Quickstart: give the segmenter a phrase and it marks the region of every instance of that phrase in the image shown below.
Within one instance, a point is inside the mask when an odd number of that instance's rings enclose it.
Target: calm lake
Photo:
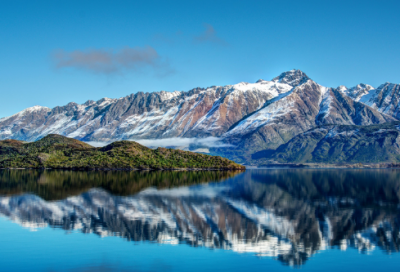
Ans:
[[[292,271],[296,269],[308,271],[398,271],[400,266],[400,170],[354,170],[266,169],[241,172],[163,172],[159,171],[145,172],[26,170],[0,170],[0,271]]]

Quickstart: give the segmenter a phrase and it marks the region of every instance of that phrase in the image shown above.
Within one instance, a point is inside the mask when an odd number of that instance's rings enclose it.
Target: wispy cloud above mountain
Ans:
[[[197,43],[204,43],[209,42],[225,46],[229,45],[228,44],[226,41],[217,36],[217,34],[213,26],[209,24],[205,23],[204,26],[205,28],[204,32],[194,38],[194,42]]]
[[[120,50],[95,49],[68,51],[61,49],[54,51],[52,55],[52,59],[57,69],[72,68],[86,71],[97,74],[104,74],[108,75],[115,74],[123,74],[129,72],[141,72],[147,69],[151,69],[158,76],[165,76],[174,72],[168,61],[161,57],[155,49],[149,45],[145,47],[126,47]]]

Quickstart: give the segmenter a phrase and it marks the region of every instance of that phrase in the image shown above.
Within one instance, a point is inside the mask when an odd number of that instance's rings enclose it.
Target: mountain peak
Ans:
[[[273,78],[272,81],[281,83],[285,83],[294,87],[306,82],[310,78],[303,72],[300,70],[294,69],[289,71],[288,71],[281,74],[277,77]]]
[[[18,115],[23,116],[27,114],[31,114],[44,111],[49,112],[51,109],[47,107],[41,106],[36,105],[25,109],[19,112],[12,116]]]
[[[50,110],[50,108],[42,106],[36,105],[25,109],[24,111],[35,111],[46,110]]]
[[[361,83],[351,88],[348,88],[342,85],[337,88],[339,91],[353,99],[353,100],[358,101],[364,96],[368,94],[368,93],[375,88],[370,85],[362,83]]]
[[[388,86],[394,86],[399,84],[392,83],[390,82],[386,82],[384,83],[377,87],[379,88],[376,89],[380,90]]]

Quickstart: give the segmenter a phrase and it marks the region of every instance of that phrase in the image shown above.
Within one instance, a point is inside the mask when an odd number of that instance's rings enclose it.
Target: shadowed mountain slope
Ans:
[[[253,156],[257,161],[258,164],[279,162],[278,163],[349,163],[396,162],[400,162],[400,121],[380,125],[360,126],[328,125],[312,129],[295,137],[275,150],[266,150]]]

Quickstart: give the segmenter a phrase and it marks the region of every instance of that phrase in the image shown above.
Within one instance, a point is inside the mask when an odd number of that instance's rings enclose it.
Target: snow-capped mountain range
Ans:
[[[400,111],[398,107],[400,85],[386,83],[375,89],[371,85],[360,84],[352,88],[341,86],[337,88],[327,88],[316,83],[300,70],[290,70],[269,81],[259,80],[255,83],[247,83],[243,82],[233,85],[196,88],[186,92],[177,91],[173,92],[136,93],[117,99],[104,98],[96,102],[90,100],[83,104],[71,103],[53,109],[37,106],[26,109],[14,115],[0,119],[0,139],[14,139],[33,141],[52,133],[91,142],[107,142],[126,139],[133,140],[150,140],[175,139],[175,146],[180,147],[179,140],[186,139],[205,139],[210,138],[219,142],[211,146],[214,153],[235,154],[251,154],[266,149],[274,149],[287,142],[295,136],[319,125],[329,124],[360,125],[380,124],[400,118]]]

